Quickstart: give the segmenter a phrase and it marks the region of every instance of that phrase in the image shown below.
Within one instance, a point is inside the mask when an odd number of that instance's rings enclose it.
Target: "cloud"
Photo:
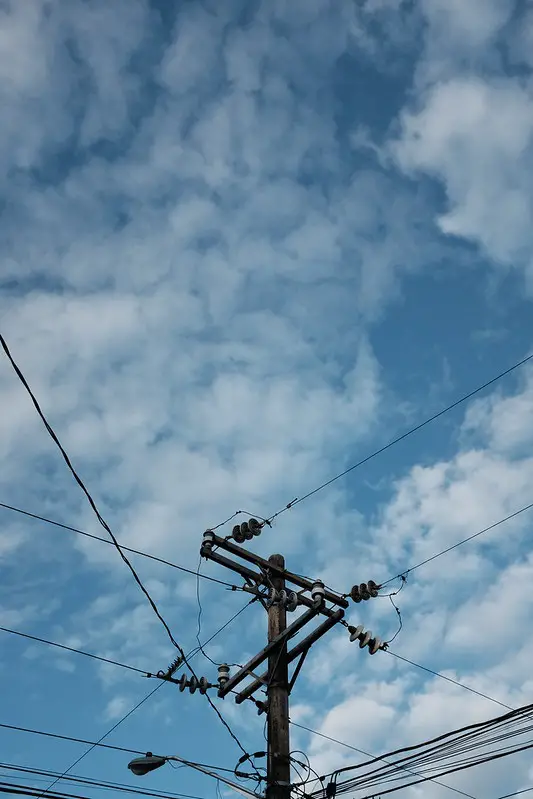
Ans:
[[[514,25],[505,3],[430,3],[283,1],[258,6],[184,3],[174,12],[142,2],[3,4],[1,98],[7,122],[0,134],[0,170],[7,193],[0,226],[2,330],[71,458],[121,542],[195,568],[202,531],[238,510],[267,514],[327,480],[388,439],[408,407],[423,418],[429,384],[439,393],[476,377],[480,352],[471,331],[488,329],[483,277],[497,266],[529,273],[529,208],[530,88],[528,79],[502,73],[496,51]],[[386,579],[530,501],[531,379],[471,404],[456,438],[433,427],[427,449],[410,439],[410,447],[306,500],[253,543],[262,555],[281,549],[294,570],[315,574],[343,591],[362,579]],[[529,610],[527,524],[524,517],[412,573],[398,600],[404,623],[397,650],[512,705],[528,699],[530,649],[520,637]],[[2,531],[2,618],[17,627],[145,669],[163,669],[176,653],[113,548],[29,521]],[[294,718],[375,753],[494,710],[487,701],[413,670],[382,653],[372,658],[349,643],[345,630],[316,646],[295,692]],[[1,371],[0,490],[6,500],[104,536],[5,361]],[[149,714],[129,719],[132,745],[168,751],[168,719],[174,720],[177,747],[217,751],[223,764],[236,760],[198,698],[167,693]],[[194,648],[197,611],[195,578],[134,556],[132,561],[182,645]],[[127,698],[137,675],[125,676],[116,666],[87,666],[76,725],[115,721],[135,702]],[[264,645],[264,619],[256,603],[209,646],[210,656],[237,663]],[[202,583],[203,641],[246,602],[244,596]],[[69,684],[79,694],[81,664],[71,676],[54,659],[46,696],[31,705],[36,727],[58,710],[51,703]],[[399,624],[388,598],[350,609],[349,617],[390,638]],[[262,747],[263,721],[248,708],[225,704],[224,712],[251,750]],[[468,320],[458,319],[454,299],[465,294],[465,266],[481,266],[463,240],[477,243],[486,255]],[[354,759],[356,754],[297,732],[320,770]],[[9,709],[15,716],[38,676],[23,669]],[[513,592],[498,602],[510,582],[524,595],[523,610],[513,612]],[[509,334],[498,346],[525,350],[527,343]],[[442,204],[424,175],[441,182],[448,204]],[[441,341],[432,341],[424,314],[441,326]],[[217,668],[197,655],[198,672],[214,676]],[[205,565],[206,574],[227,578],[216,566]],[[465,340],[450,335],[451,318]],[[498,329],[510,322],[502,306]],[[353,142],[375,144],[363,153]]]
[[[506,47],[512,53],[516,27],[521,27],[527,37],[528,18],[513,13],[513,4],[496,0],[486,3],[443,3],[438,0],[429,0],[422,4],[426,24],[423,42],[424,52],[418,64],[410,99],[399,116],[398,133],[390,140],[390,152],[400,168],[410,176],[426,175],[442,184],[446,199],[446,210],[435,217],[443,234],[473,241],[499,268],[522,270],[530,289],[532,276],[532,246],[529,222],[532,200],[528,178],[532,163],[533,107],[530,82],[525,74],[507,74],[501,54]]]

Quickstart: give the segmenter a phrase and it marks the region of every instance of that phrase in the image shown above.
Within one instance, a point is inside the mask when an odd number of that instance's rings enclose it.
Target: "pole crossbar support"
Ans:
[[[288,664],[305,652],[321,637],[326,633],[338,622],[344,617],[344,612],[340,609],[333,613],[331,617],[318,626],[313,632],[297,644],[287,655]],[[240,704],[247,699],[260,688],[268,678],[268,673],[264,673],[257,679],[236,695],[235,702]]]
[[[212,533],[212,545],[231,553],[256,566],[268,572],[269,571],[285,581],[290,582],[308,591],[312,590],[314,584],[311,580],[291,572],[255,554],[250,552],[228,540],[220,537]],[[349,607],[348,601],[343,597],[326,588],[324,594],[326,600],[345,609]],[[220,557],[217,553],[211,553],[204,552],[204,556],[217,560],[213,555]],[[261,578],[261,582],[264,582],[264,578]]]
[[[295,635],[311,620],[319,613],[320,605],[317,606],[305,612],[288,627],[284,629],[257,654],[220,688],[218,693],[219,697],[223,698],[230,692],[244,679],[248,676],[263,662],[268,658],[273,650],[279,647],[282,643],[286,642]]]

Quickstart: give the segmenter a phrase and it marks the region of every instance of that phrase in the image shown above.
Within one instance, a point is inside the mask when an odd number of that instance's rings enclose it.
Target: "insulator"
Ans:
[[[241,529],[241,525],[235,525],[233,528],[232,535],[233,539],[239,544],[243,544],[245,540],[245,536]]]
[[[360,626],[350,628],[349,633],[350,631],[350,641],[353,642],[359,639],[361,635],[362,635],[364,631],[364,626],[362,625],[358,625]]]
[[[211,548],[213,544],[214,540],[214,535],[213,531],[209,530],[206,530],[203,534],[203,538],[202,545],[206,548]]]
[[[249,528],[254,536],[259,536],[261,533],[263,525],[255,518],[250,518],[248,522]]]
[[[244,522],[240,524],[241,533],[244,537],[245,540],[250,540],[253,538],[253,534],[251,530],[250,529],[248,522]]]
[[[373,655],[377,653],[381,647],[383,642],[380,638],[376,636],[369,642],[369,652],[372,656]]]
[[[182,674],[179,680],[179,688],[180,692],[183,692],[187,686],[188,682],[186,674]]]
[[[312,600],[315,602],[319,602],[322,604],[325,600],[325,589],[323,581],[316,581],[313,585],[311,591]]]
[[[219,687],[223,687],[227,683],[229,679],[230,671],[228,664],[220,664],[218,668],[218,679]]]
[[[350,596],[352,600],[356,603],[360,603],[362,599],[360,592],[360,589],[359,585],[354,585],[351,590],[350,592]]]
[[[276,604],[278,604],[282,607],[286,607],[288,596],[287,592],[286,591],[282,589],[277,593]]]
[[[191,694],[194,694],[198,687],[198,682],[197,678],[193,675],[190,680],[189,683],[189,690]]]
[[[366,583],[361,583],[359,587],[360,593],[361,598],[366,601],[370,599],[371,595],[369,591]]]
[[[269,592],[269,596],[266,602],[267,608],[269,608],[276,604],[278,600],[278,593],[275,588],[270,588]]]
[[[361,635],[359,639],[359,645],[361,649],[368,645],[370,642],[373,636],[371,631],[367,631],[366,633],[362,634]]]
[[[198,684],[199,690],[202,695],[206,694],[207,690],[210,686],[208,681],[205,677],[201,677]]]
[[[378,597],[378,593],[380,586],[373,581],[374,580],[369,580],[367,586],[368,586],[368,590],[372,598]]]
[[[294,612],[298,605],[298,596],[295,591],[291,591],[288,595],[286,606],[286,610],[289,612]]]

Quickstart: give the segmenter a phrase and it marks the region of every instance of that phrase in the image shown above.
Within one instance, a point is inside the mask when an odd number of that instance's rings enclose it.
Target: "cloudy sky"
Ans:
[[[5,0],[0,3],[1,330],[67,450],[120,542],[195,569],[203,531],[241,509],[266,517],[527,355],[533,345],[533,5],[530,0],[201,0]],[[285,514],[252,545],[265,556],[281,550],[294,571],[321,577],[343,592],[356,582],[387,579],[533,501],[533,368],[525,367]],[[404,624],[392,648],[399,654],[513,707],[533,701],[533,589],[532,516],[527,513],[414,572],[397,600]],[[156,672],[175,656],[162,628],[114,548],[0,509],[0,624]],[[374,754],[501,713],[501,706],[381,652],[371,659],[338,628],[313,650],[294,692],[292,719],[304,725]],[[96,740],[156,686],[139,675],[0,633],[0,722]],[[0,364],[0,501],[104,536],[5,357]],[[182,756],[232,768],[241,754],[203,698],[163,687],[109,736],[108,743]],[[198,608],[194,578],[134,555],[132,560],[183,648],[195,647]],[[1,761],[63,772],[84,750],[82,745],[0,730]],[[486,799],[533,785],[530,758],[519,757],[446,778],[447,784]],[[241,663],[265,641],[265,612],[253,604],[207,648],[212,658]],[[246,597],[203,580],[201,634],[204,640],[245,604]],[[318,772],[358,761],[361,755],[295,727],[292,748],[306,750]],[[263,748],[263,723],[250,703],[237,707],[227,699],[220,707],[249,752]],[[390,639],[399,625],[393,605],[385,598],[351,608],[347,617]],[[93,750],[73,773],[127,782],[127,754]],[[205,778],[165,768],[142,785],[214,797],[215,785]],[[453,792],[430,783],[415,795],[443,799]],[[213,679],[216,667],[197,655],[195,671]],[[227,580],[222,568],[206,563],[203,573]]]

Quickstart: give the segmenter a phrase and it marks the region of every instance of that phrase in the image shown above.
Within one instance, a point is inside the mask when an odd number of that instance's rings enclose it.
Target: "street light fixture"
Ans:
[[[176,761],[184,765],[186,765],[223,783],[248,799],[260,799],[255,793],[233,782],[225,777],[198,764],[186,760],[177,756],[158,756],[148,752],[145,756],[139,757],[132,760],[128,763],[128,767],[133,774],[137,776],[143,776],[154,770],[159,768],[169,761]]]
[[[128,765],[128,767],[135,776],[143,776],[152,771],[162,766],[167,762],[167,758],[159,756],[154,756],[150,751],[144,756],[133,759]]]

